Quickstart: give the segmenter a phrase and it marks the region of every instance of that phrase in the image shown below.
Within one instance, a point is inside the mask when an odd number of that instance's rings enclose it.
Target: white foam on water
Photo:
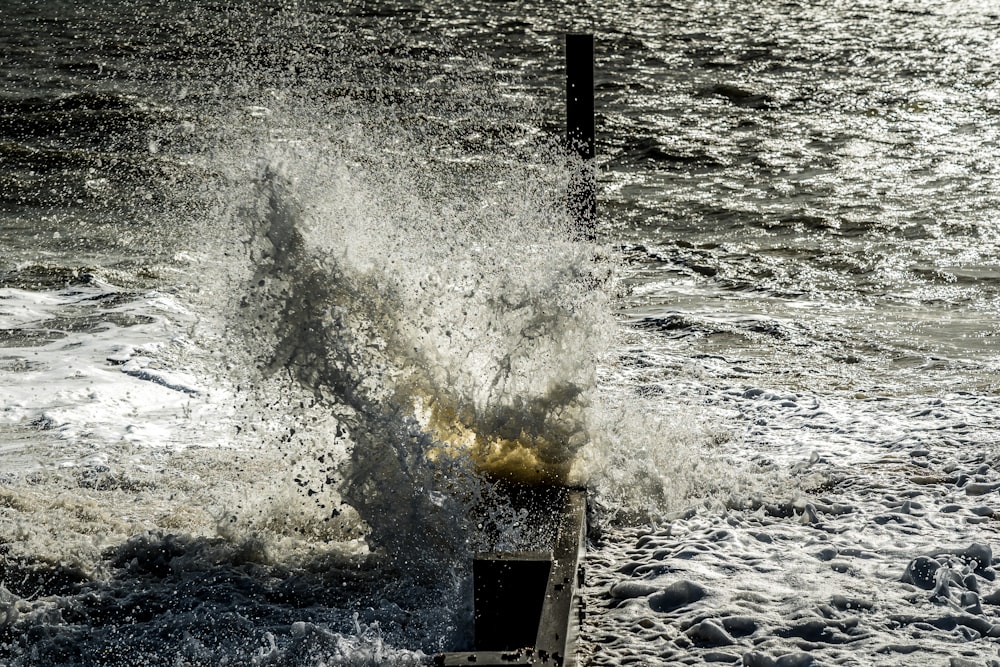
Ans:
[[[688,664],[699,661],[752,665],[817,664],[995,664],[1000,657],[994,640],[1000,633],[995,549],[1000,441],[997,437],[998,404],[994,395],[965,391],[928,392],[918,377],[907,390],[855,364],[838,381],[835,368],[800,379],[793,373],[760,373],[747,361],[751,354],[692,358],[679,353],[657,336],[672,335],[674,321],[662,316],[643,332],[625,377],[638,392],[696,408],[700,424],[713,423],[727,436],[724,447],[758,483],[731,495],[721,488],[708,492],[725,505],[696,506],[640,527],[609,526],[587,555],[582,651],[588,664]],[[796,345],[793,336],[776,345]]]
[[[758,415],[768,415],[769,429],[760,418],[744,444],[746,454],[787,482],[764,490],[758,497],[720,509],[698,509],[651,527],[612,531],[588,555],[583,641],[590,664],[617,664],[626,659],[676,665],[695,659],[758,665],[791,664],[949,664],[995,664],[1000,624],[995,558],[999,448],[994,434],[995,402],[973,397],[866,403],[856,412],[800,414],[786,421],[775,408],[794,409],[791,395],[776,401],[767,392],[747,391]],[[814,419],[817,431],[802,421]]]
[[[47,292],[5,288],[0,293],[3,312],[4,360],[0,399],[4,407],[0,422],[19,442],[17,459],[32,467],[45,466],[57,461],[62,465],[77,465],[102,458],[104,445],[127,441],[138,448],[176,448],[205,441],[220,410],[225,388],[206,383],[202,369],[186,366],[198,345],[186,335],[197,319],[174,297],[156,292],[130,293],[107,283],[96,282]],[[6,471],[20,474],[26,470],[14,465]],[[216,432],[212,444],[222,444],[221,432]]]

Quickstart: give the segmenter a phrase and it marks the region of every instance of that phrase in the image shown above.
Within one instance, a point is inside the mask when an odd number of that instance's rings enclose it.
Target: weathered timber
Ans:
[[[596,217],[596,178],[593,159],[596,153],[595,128],[594,65],[594,37],[589,34],[566,34],[566,138],[568,146],[583,159],[583,166],[572,175],[567,194],[569,212],[584,238],[591,238]]]
[[[559,526],[551,552],[519,552],[479,554],[473,568],[483,578],[476,581],[476,645],[474,651],[439,654],[434,664],[444,667],[475,665],[479,667],[500,667],[514,665],[577,667],[576,644],[581,616],[581,608],[576,592],[582,580],[581,560],[585,550],[586,522],[586,499],[583,490],[569,489],[562,496]],[[540,572],[548,571],[543,583],[540,610],[538,606]]]

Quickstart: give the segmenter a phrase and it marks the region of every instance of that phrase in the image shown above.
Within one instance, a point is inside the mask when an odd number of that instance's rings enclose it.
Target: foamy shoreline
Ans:
[[[996,582],[1000,476],[986,463],[991,453],[943,446],[873,456],[869,463],[844,466],[824,458],[804,467],[788,481],[809,487],[791,497],[774,496],[745,507],[691,509],[688,515],[656,527],[611,530],[587,556],[586,615],[583,632],[587,665],[650,664],[675,665],[712,663],[761,666],[782,665],[997,665],[1000,658],[1000,582]]]

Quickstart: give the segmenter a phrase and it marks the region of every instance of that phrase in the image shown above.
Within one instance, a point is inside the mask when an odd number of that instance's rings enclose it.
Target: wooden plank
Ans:
[[[576,592],[582,581],[581,561],[585,552],[586,528],[586,499],[584,490],[569,489],[564,492],[558,529],[550,556],[547,552],[507,552],[480,554],[484,576],[482,597],[477,583],[476,608],[477,622],[475,651],[446,653],[435,656],[435,664],[444,667],[470,666],[483,667],[503,667],[513,665],[560,667],[577,667],[576,646],[582,609]],[[521,615],[535,617],[532,586],[518,577],[519,568],[534,569],[535,575],[543,565],[548,569],[533,645],[521,647],[516,645],[525,641]],[[481,615],[490,624],[484,627],[484,642],[501,644],[509,648],[499,649],[480,645],[480,605],[488,607]],[[494,576],[506,573],[513,576],[513,581],[493,581]],[[499,602],[485,596],[491,589],[502,598]],[[508,630],[512,636],[507,638],[491,635]]]
[[[552,658],[554,663],[568,667],[576,665],[575,646],[578,633],[580,608],[576,596],[577,589],[581,583],[582,570],[579,565],[585,550],[586,528],[586,503],[584,491],[572,490],[567,494],[562,512],[562,519],[553,553],[553,562],[547,586],[535,647],[540,658]]]
[[[544,664],[535,662],[535,657],[533,649],[523,649],[516,651],[490,651],[458,652],[442,654],[435,657],[435,664],[439,667],[496,667],[529,666]]]

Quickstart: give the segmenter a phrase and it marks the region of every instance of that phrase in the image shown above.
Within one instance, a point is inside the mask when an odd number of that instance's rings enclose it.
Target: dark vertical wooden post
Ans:
[[[566,112],[567,126],[567,138],[571,147],[584,159],[592,159],[595,155],[594,92],[594,42],[593,35],[585,34],[566,34],[566,82],[567,104]]]
[[[595,155],[594,84],[594,37],[588,34],[566,34],[566,106],[567,140],[570,149],[575,151],[585,162],[583,169],[571,181],[568,195],[570,212],[585,236],[591,237],[596,213],[595,177],[592,161]]]

